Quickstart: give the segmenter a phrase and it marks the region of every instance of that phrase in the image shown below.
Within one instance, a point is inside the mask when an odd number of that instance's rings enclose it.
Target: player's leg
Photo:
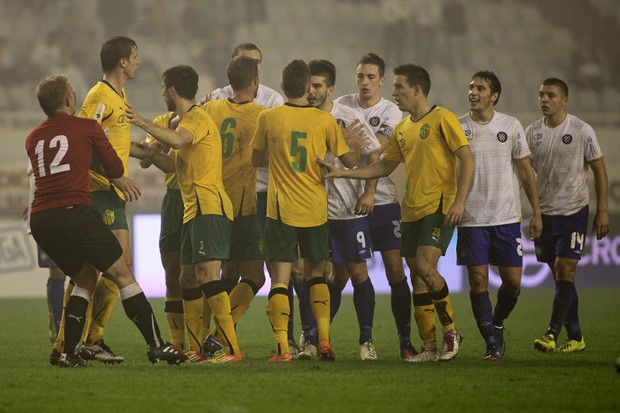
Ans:
[[[55,265],[49,266],[49,277],[46,285],[48,306],[50,318],[50,340],[55,343],[60,327],[64,302],[65,282],[66,277],[63,271]]]
[[[375,292],[374,287],[368,273],[368,269],[365,260],[350,262],[346,264],[347,269],[351,277],[351,281],[353,286],[353,300],[358,320],[359,334],[360,356],[361,360],[377,360],[377,355],[372,338],[372,333],[374,317],[375,301]]]

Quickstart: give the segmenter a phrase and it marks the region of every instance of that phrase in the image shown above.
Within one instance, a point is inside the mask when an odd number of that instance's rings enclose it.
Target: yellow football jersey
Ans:
[[[168,113],[160,115],[153,119],[153,123],[164,128],[169,128],[170,121],[176,116],[174,112],[168,112]],[[173,189],[179,189],[179,185],[176,173],[176,171],[172,172],[164,173],[164,179],[166,187]],[[151,135],[147,133],[145,140],[148,144],[155,142],[157,140]],[[170,148],[171,153],[176,157],[176,151],[174,148]]]
[[[222,179],[222,145],[217,126],[208,114],[198,106],[195,106],[183,115],[178,127],[188,130],[193,136],[193,143],[177,150],[176,161],[176,170],[184,205],[184,224],[198,215],[223,215],[233,221],[232,204],[224,189]]]
[[[386,159],[405,163],[407,176],[406,183],[406,192],[402,202],[402,222],[408,222],[415,221],[437,212],[442,199],[442,213],[446,213],[454,201],[456,193],[456,174],[457,162],[454,152],[468,143],[457,118],[453,113],[444,108],[435,106],[430,112],[417,121],[413,121],[410,116],[398,123],[391,135],[389,143],[384,155]]]
[[[339,126],[330,114],[315,108],[305,106],[301,107],[289,103],[264,111],[259,116],[257,129],[252,142],[252,148],[258,150],[267,150],[269,155],[269,174],[267,208],[267,217],[279,220],[288,225],[298,227],[311,227],[324,224],[327,220],[327,199],[324,184],[324,171],[315,161],[318,157],[323,160],[328,150],[337,157],[347,153],[348,149]]]
[[[219,129],[222,145],[222,156],[223,160],[222,175],[225,190],[232,202],[235,217],[239,216],[256,215],[257,211],[256,189],[257,169],[252,164],[252,151],[250,144],[256,129],[258,116],[265,108],[252,102],[235,103],[227,99],[219,99],[207,102],[202,107],[212,118]]]
[[[127,119],[125,109],[127,102],[124,89],[120,90],[120,95],[108,82],[101,80],[89,90],[79,114],[79,117],[95,119],[100,123],[117,154],[122,161],[124,168],[124,176],[128,176],[128,164],[131,138],[130,134],[131,124]],[[90,172],[91,192],[109,190],[112,186],[110,181],[104,176],[92,170]],[[114,188],[118,195],[125,201],[125,195],[119,189]]]

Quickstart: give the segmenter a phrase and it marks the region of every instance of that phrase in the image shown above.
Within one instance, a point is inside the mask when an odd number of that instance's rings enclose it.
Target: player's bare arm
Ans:
[[[539,197],[537,189],[536,180],[530,157],[527,157],[519,159],[514,159],[519,179],[529,201],[532,209],[532,215],[529,226],[529,231],[530,241],[540,237],[542,230],[542,222],[541,211],[539,201]]]
[[[316,162],[323,167],[327,168],[328,172],[325,176],[325,178],[341,178],[339,177],[357,179],[373,179],[387,176],[396,169],[400,162],[389,160],[384,158],[377,162],[362,168],[344,170],[336,167],[321,159],[316,159]]]
[[[133,180],[128,177],[124,176],[116,179],[111,179],[112,184],[117,188],[122,191],[125,196],[127,201],[131,202],[138,199],[141,195],[141,192],[138,186]]]
[[[464,212],[464,203],[472,186],[475,163],[474,158],[469,145],[462,146],[454,152],[459,162],[459,170],[457,182],[457,191],[454,202],[446,214],[445,223],[452,226],[457,225],[460,221]]]
[[[191,144],[193,140],[193,136],[191,132],[183,128],[178,128],[174,130],[168,128],[164,128],[143,117],[128,103],[126,107],[126,113],[129,120],[135,125],[139,127],[159,141],[173,148],[178,149],[187,145]]]
[[[603,238],[609,231],[608,200],[608,178],[604,161],[602,157],[592,161],[589,164],[593,172],[595,190],[597,198],[597,209],[593,224],[593,232],[596,233],[597,239]]]
[[[378,179],[370,179],[366,180],[364,193],[360,196],[356,203],[354,210],[356,214],[360,215],[364,215],[372,213],[374,209],[374,198],[376,190]],[[380,160],[380,154],[379,149],[375,151],[367,156],[367,164],[372,164]]]

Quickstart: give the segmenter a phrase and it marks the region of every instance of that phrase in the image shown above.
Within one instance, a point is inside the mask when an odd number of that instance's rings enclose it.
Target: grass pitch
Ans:
[[[553,290],[526,290],[506,325],[509,332],[506,356],[500,362],[483,361],[484,344],[474,322],[467,293],[453,294],[458,328],[464,338],[461,351],[456,359],[448,363],[407,364],[399,359],[397,339],[388,296],[377,296],[374,339],[379,358],[376,362],[360,362],[357,340],[357,324],[351,296],[344,296],[341,309],[332,325],[332,344],[338,360],[334,363],[313,361],[271,365],[265,360],[274,345],[265,312],[266,298],[258,297],[238,327],[238,336],[246,361],[233,365],[150,365],[145,356],[146,348],[137,330],[125,317],[119,302],[106,331],[106,342],[127,360],[121,365],[109,366],[92,362],[87,369],[58,369],[47,364],[51,346],[47,338],[47,309],[44,299],[0,299],[0,412],[210,412],[242,413],[247,412],[469,412],[568,411],[593,412],[620,411],[620,375],[613,364],[620,353],[620,324],[618,320],[618,289],[587,289],[580,291],[580,314],[587,347],[584,352],[573,354],[542,354],[533,350],[533,340],[544,332],[549,316]],[[166,331],[162,300],[151,300],[162,330]],[[414,326],[414,342],[419,348],[420,342]],[[296,310],[296,336],[300,332]]]

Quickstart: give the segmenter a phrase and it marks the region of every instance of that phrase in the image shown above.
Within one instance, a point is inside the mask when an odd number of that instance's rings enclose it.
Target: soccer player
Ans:
[[[586,239],[589,209],[588,169],[592,169],[597,202],[597,207],[592,229],[599,240],[609,232],[608,201],[608,179],[602,152],[593,129],[590,125],[566,111],[569,92],[567,84],[559,78],[548,78],[543,81],[539,91],[539,104],[543,117],[526,127],[526,138],[532,152],[533,166],[536,172],[542,215],[543,229],[541,237],[535,241],[537,259],[550,267],[556,286],[549,326],[544,335],[534,341],[534,347],[541,352],[557,351],[564,352],[584,351],[585,345],[580,326],[578,311],[578,295],[575,285],[576,271]],[[556,344],[563,325],[566,329],[568,339],[556,349]]]
[[[374,192],[377,181],[364,183],[358,180],[346,179],[335,179],[327,183],[329,237],[334,279],[333,284],[337,284],[340,289],[344,288],[350,276],[354,288],[353,298],[359,325],[360,359],[365,360],[377,360],[377,355],[372,339],[372,330],[374,315],[375,291],[368,273],[366,259],[372,257],[373,251],[367,214],[359,212],[358,199],[367,191]],[[342,129],[359,122],[364,126],[364,135],[369,142],[361,151],[362,158],[359,164],[371,163],[379,160],[379,152],[380,144],[360,112],[338,103],[333,102],[330,98],[335,88],[336,69],[332,62],[324,60],[315,60],[308,62],[311,73],[311,85],[308,101],[309,105],[331,114]],[[309,346],[315,346],[306,337],[307,345],[299,355],[300,359],[317,351]],[[328,151],[325,160],[339,167],[343,167],[342,162]],[[333,321],[336,310],[333,305],[330,317]]]
[[[523,262],[522,253],[520,186],[521,182],[532,209],[528,236],[532,240],[540,236],[542,224],[536,181],[531,164],[530,153],[523,128],[517,119],[495,110],[501,94],[501,84],[494,72],[480,71],[474,74],[469,84],[469,113],[459,118],[460,124],[468,140],[475,159],[475,165],[473,185],[465,203],[465,209],[458,228],[457,261],[459,265],[466,265],[469,277],[471,305],[478,328],[486,344],[485,360],[499,360],[504,356],[503,322],[515,307],[519,296]],[[493,311],[488,289],[489,264],[497,265],[502,282],[497,293],[497,303]]]
[[[122,255],[122,246],[101,220],[92,206],[89,179],[91,160],[102,176],[118,178],[123,175],[124,167],[100,125],[94,120],[75,117],[76,100],[74,91],[66,76],[60,75],[47,77],[41,81],[37,89],[37,98],[48,118],[30,133],[25,144],[35,176],[35,191],[32,205],[31,226],[33,236],[37,242],[75,283],[65,309],[65,334],[62,352],[56,363],[61,367],[85,367],[86,362],[78,353],[88,305],[97,280],[97,273],[93,267],[107,274],[118,286],[125,313],[136,325],[145,339],[149,349],[147,353],[148,359],[153,362],[164,360],[171,364],[178,364],[186,358],[170,344],[163,342],[151,307]]]
[[[257,201],[256,190],[257,168],[252,164],[250,142],[256,130],[258,115],[267,108],[253,102],[259,88],[258,62],[252,57],[240,55],[232,59],[227,69],[227,75],[234,94],[230,98],[207,101],[202,107],[213,119],[220,132],[222,143],[222,174],[225,191],[232,200],[234,215],[230,257],[224,271],[225,278],[227,271],[233,271],[241,276],[241,281],[230,291],[230,302],[233,320],[235,324],[248,309],[253,298],[264,284],[265,278],[263,270],[264,264],[262,253],[262,233],[257,212]],[[217,348],[208,337],[205,346],[205,352]],[[210,334],[218,341],[219,336],[214,328]]]
[[[451,239],[454,227],[460,220],[464,211],[464,203],[472,183],[474,166],[474,159],[467,141],[455,115],[444,108],[430,105],[427,98],[431,84],[429,74],[423,67],[410,64],[395,67],[392,94],[400,109],[411,114],[397,125],[392,133],[383,158],[379,161],[359,169],[341,170],[321,160],[317,161],[330,170],[326,178],[339,178],[371,179],[389,175],[401,162],[405,162],[407,174],[407,190],[403,201],[403,215],[401,251],[411,271],[428,290],[428,295],[443,327],[443,347],[438,351],[436,342],[426,342],[420,353],[404,360],[412,362],[452,360],[458,354],[461,337],[457,331],[447,283],[437,270],[438,258],[445,253]],[[434,312],[430,312],[433,316],[433,320],[423,320],[434,328]],[[456,168],[458,159],[460,164],[458,178]]]
[[[165,273],[166,290],[164,311],[166,315],[171,341],[176,348],[182,351],[185,347],[185,329],[183,291],[180,284],[181,263],[180,256],[182,227],[183,223],[183,203],[175,168],[175,161],[176,151],[168,146],[163,146],[148,133],[143,143],[136,145],[132,142],[131,156],[140,159],[140,164],[143,169],[154,165],[164,172],[166,191],[162,201],[161,212],[161,221],[159,243],[160,257]],[[156,117],[153,122],[162,127],[173,128],[174,112],[168,112]],[[189,352],[185,354],[190,362],[196,361],[196,354]],[[197,354],[200,355],[200,337],[196,341]]]
[[[126,96],[124,86],[127,81],[134,78],[139,64],[138,47],[134,40],[127,37],[117,36],[109,39],[102,45],[100,54],[103,77],[88,93],[79,114],[80,117],[95,119],[100,123],[113,147],[123,162],[124,170],[123,176],[114,179],[110,179],[91,169],[91,189],[94,207],[100,214],[104,222],[117,238],[123,250],[123,257],[131,269],[132,257],[125,207],[126,201],[133,201],[140,196],[140,189],[128,176],[128,163],[130,148],[130,134],[131,124],[127,121],[125,111]],[[81,351],[81,356],[89,360],[95,359],[105,363],[120,363],[124,361],[123,357],[114,353],[103,341],[103,330],[111,315],[118,296],[118,287],[104,273],[98,280],[93,296],[89,321],[85,330],[85,339]],[[60,351],[62,344],[62,334],[58,335],[55,350]],[[71,284],[67,291],[70,295]]]
[[[328,150],[348,167],[353,167],[359,159],[359,152],[350,152],[337,123],[329,114],[309,106],[307,99],[310,88],[310,70],[303,60],[294,60],[285,67],[282,76],[282,88],[287,98],[286,104],[260,113],[257,129],[252,142],[252,161],[255,166],[263,164],[268,155],[269,177],[267,207],[267,221],[264,242],[264,254],[266,259],[271,260],[271,286],[267,313],[272,327],[277,347],[276,354],[270,358],[270,362],[287,362],[291,360],[287,332],[290,310],[288,294],[292,263],[298,260],[298,250],[304,260],[304,276],[308,280],[312,310],[317,322],[319,346],[318,353],[322,360],[335,360],[329,339],[330,309],[330,295],[323,273],[325,261],[328,257],[327,199],[323,179],[323,172],[314,159],[324,157]]]
[[[370,233],[375,251],[380,251],[391,290],[391,307],[399,338],[401,358],[408,359],[417,354],[410,340],[411,320],[411,291],[408,284],[400,254],[401,232],[401,210],[398,201],[395,183],[387,176],[379,179],[373,199],[372,192],[366,192],[360,199],[356,211],[369,214]],[[356,80],[358,93],[342,96],[335,102],[361,111],[381,144],[381,153],[385,150],[393,129],[403,118],[403,114],[396,105],[381,96],[381,89],[385,81],[385,63],[381,57],[373,53],[368,53],[360,58],[356,67]],[[413,300],[418,315],[417,303],[421,301],[420,297],[428,298],[426,294],[415,294]],[[332,297],[339,297],[339,291],[332,290]]]
[[[129,120],[162,143],[176,149],[176,171],[183,199],[184,211],[181,250],[181,284],[183,288],[199,288],[205,295],[226,348],[215,354],[211,361],[215,363],[234,363],[244,360],[238,345],[231,313],[230,300],[220,276],[222,261],[229,257],[233,215],[232,203],[224,190],[222,179],[222,144],[217,126],[206,112],[195,104],[195,96],[198,86],[198,75],[192,67],[180,65],[166,70],[162,76],[162,95],[168,107],[181,120],[175,130],[159,126],[141,116],[128,104],[126,111]]]

